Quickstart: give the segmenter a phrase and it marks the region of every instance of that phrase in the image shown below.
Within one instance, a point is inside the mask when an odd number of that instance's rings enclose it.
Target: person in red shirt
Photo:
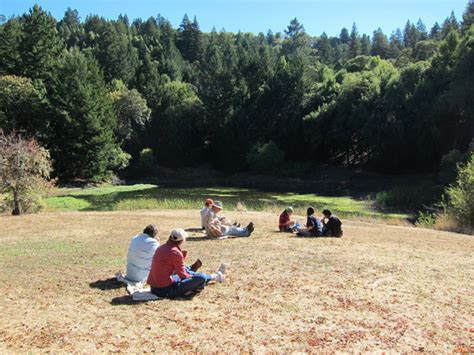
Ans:
[[[224,282],[223,270],[219,270],[214,274],[208,274],[193,272],[190,268],[185,265],[185,253],[181,250],[181,246],[187,238],[187,233],[182,229],[174,229],[166,243],[157,249],[153,258],[150,272],[148,277],[147,282],[151,287],[151,292],[159,297],[173,298],[193,295],[203,290],[206,284],[210,281],[214,280],[218,282]]]
[[[293,232],[294,223],[295,222],[291,221],[291,216],[293,212],[293,208],[292,207],[288,207],[280,214],[279,219],[279,230],[283,232]]]

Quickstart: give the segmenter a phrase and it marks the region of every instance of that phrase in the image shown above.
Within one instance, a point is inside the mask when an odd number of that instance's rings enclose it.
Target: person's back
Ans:
[[[126,276],[130,281],[140,282],[146,280],[151,269],[152,260],[156,250],[159,246],[159,241],[153,237],[146,233],[142,233],[133,238],[128,249],[127,257]]]
[[[183,279],[190,277],[185,270],[184,257],[180,249],[174,244],[169,241],[158,248],[153,258],[152,264],[152,268],[147,281],[150,286],[159,288],[168,286],[174,282],[172,276],[175,271],[179,277]]]
[[[321,236],[322,234],[322,224],[320,220],[312,214],[308,216],[307,217],[307,223],[306,223],[308,230],[312,236]]]

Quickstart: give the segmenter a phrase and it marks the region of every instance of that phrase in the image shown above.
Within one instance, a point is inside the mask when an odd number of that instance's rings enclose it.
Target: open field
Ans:
[[[275,232],[277,214],[260,212],[226,212],[229,217],[243,222],[254,221],[257,229],[251,237],[217,241],[194,238],[185,244],[190,262],[199,256],[204,262],[203,271],[213,271],[222,260],[230,264],[226,283],[208,286],[203,293],[191,300],[169,300],[132,304],[124,288],[103,282],[124,268],[127,247],[131,237],[148,223],[157,222],[163,242],[172,227],[198,227],[197,210],[149,210],[145,211],[51,213],[16,217],[4,216],[0,217],[0,281],[4,301],[0,306],[0,351],[10,352],[41,351],[89,352],[196,351],[374,351],[379,350],[445,352],[474,351],[473,237],[423,229],[345,221],[343,239],[302,239]]]
[[[306,193],[288,193],[267,192],[255,189],[232,187],[198,187],[190,188],[168,187],[149,184],[134,184],[136,185],[113,186],[86,188],[63,188],[55,189],[53,195],[46,199],[47,211],[104,211],[150,209],[188,209],[201,208],[204,200],[208,197],[223,200],[226,204],[226,209],[264,211],[282,211],[287,205],[292,205],[303,214],[309,205],[321,210],[326,207],[336,211],[340,216],[401,220],[408,218],[408,214],[398,213],[387,213],[376,210],[370,201],[347,196],[335,196]]]

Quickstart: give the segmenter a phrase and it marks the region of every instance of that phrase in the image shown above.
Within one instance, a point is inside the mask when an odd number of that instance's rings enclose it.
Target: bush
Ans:
[[[151,175],[153,174],[154,166],[154,158],[152,149],[148,148],[144,148],[146,149],[141,150],[139,156],[138,166],[138,170],[143,174],[147,175]]]
[[[247,156],[247,162],[251,170],[261,172],[274,172],[282,163],[284,159],[284,153],[275,143],[270,141],[269,143],[261,144],[255,144],[250,151]]]
[[[390,190],[382,191],[377,193],[374,200],[374,205],[377,209],[385,211],[396,211],[413,212],[421,210],[426,206],[434,204],[436,201],[436,197],[442,193],[438,189],[436,186],[399,186]]]
[[[449,197],[449,201],[447,207],[447,213],[456,219],[462,229],[472,230],[474,227],[474,154],[472,154],[468,162],[464,165],[458,166],[458,175],[455,183],[447,188],[446,191]]]

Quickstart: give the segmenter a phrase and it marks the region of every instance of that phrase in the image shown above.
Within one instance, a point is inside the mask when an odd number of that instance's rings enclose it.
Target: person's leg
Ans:
[[[187,296],[192,294],[197,293],[203,290],[206,284],[206,279],[201,276],[195,275],[190,278],[181,281],[177,283],[176,284],[176,295],[173,297]]]
[[[311,236],[311,232],[307,230],[301,230],[295,235],[302,237],[307,237]]]
[[[190,269],[189,270],[187,266],[186,268],[188,273],[189,274],[193,277],[198,276],[204,278],[205,280],[206,286],[209,281],[213,280],[213,277],[209,274],[207,274],[199,272],[195,272]]]
[[[224,235],[240,237],[248,237],[250,234],[249,230],[246,228],[239,227],[233,226],[229,226],[231,227],[227,227],[225,233],[224,231]]]

